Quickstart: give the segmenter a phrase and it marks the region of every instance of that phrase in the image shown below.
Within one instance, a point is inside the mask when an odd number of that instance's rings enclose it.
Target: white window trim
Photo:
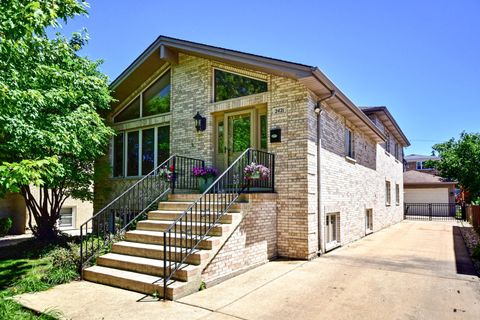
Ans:
[[[366,234],[370,234],[373,233],[373,209],[371,208],[367,208],[365,212],[365,232]],[[371,215],[371,222],[372,228],[369,228],[368,220],[368,216],[369,212]]]
[[[340,222],[340,213],[338,212],[330,212],[332,213],[327,213],[326,216],[325,220],[329,217],[330,216],[335,216],[336,224],[336,232],[335,230],[336,235],[336,239],[332,241],[328,242],[327,241],[327,237],[328,227],[325,221],[325,250],[328,251],[332,250],[340,246],[341,246],[340,235],[340,229],[341,231]]]
[[[72,209],[72,224],[73,225],[69,226],[60,227],[60,216],[59,219],[58,219],[56,224],[58,229],[61,230],[71,230],[76,229],[76,219],[77,207],[75,206],[63,206],[62,209]]]

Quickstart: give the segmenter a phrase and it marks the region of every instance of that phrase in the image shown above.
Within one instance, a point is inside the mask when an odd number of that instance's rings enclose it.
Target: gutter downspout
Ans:
[[[321,192],[321,141],[322,143],[321,134],[321,113],[323,112],[322,103],[327,101],[333,98],[336,94],[336,90],[331,90],[329,96],[319,99],[315,107],[315,112],[317,115],[317,195],[317,206],[318,242],[318,248],[317,255],[325,253],[325,240],[323,228],[323,222],[321,212],[322,212],[321,207],[322,202],[321,197],[322,193]]]

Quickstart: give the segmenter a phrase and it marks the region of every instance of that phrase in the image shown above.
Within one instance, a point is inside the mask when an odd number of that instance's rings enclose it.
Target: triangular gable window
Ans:
[[[136,119],[143,117],[151,116],[170,112],[170,93],[171,89],[170,80],[170,69],[159,78],[145,90],[141,93],[142,99],[140,99],[140,95],[135,99],[117,115],[113,118],[115,123]]]

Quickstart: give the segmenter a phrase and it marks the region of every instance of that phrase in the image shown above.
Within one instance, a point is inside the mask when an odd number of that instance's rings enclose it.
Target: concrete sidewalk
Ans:
[[[69,319],[285,319],[468,319],[478,319],[480,314],[480,279],[475,275],[455,222],[418,222],[404,221],[310,262],[298,261],[277,261],[269,263],[218,285],[174,302],[154,302],[140,294],[86,282],[75,282],[57,287],[41,293],[27,294],[17,297],[22,304],[37,311],[54,308],[61,311]]]

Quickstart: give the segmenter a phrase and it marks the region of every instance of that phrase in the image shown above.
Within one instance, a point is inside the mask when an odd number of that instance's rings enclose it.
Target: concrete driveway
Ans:
[[[309,262],[295,261],[277,261],[269,263],[216,286],[189,296],[175,302],[142,303],[138,294],[91,283],[78,282],[60,286],[45,292],[21,296],[19,300],[26,306],[39,310],[53,307],[61,310],[67,318],[88,319],[246,319],[480,319],[480,279],[475,275],[456,222],[419,222],[405,221]],[[62,292],[69,297],[68,304],[61,302]],[[78,311],[73,310],[77,304],[82,306]]]

